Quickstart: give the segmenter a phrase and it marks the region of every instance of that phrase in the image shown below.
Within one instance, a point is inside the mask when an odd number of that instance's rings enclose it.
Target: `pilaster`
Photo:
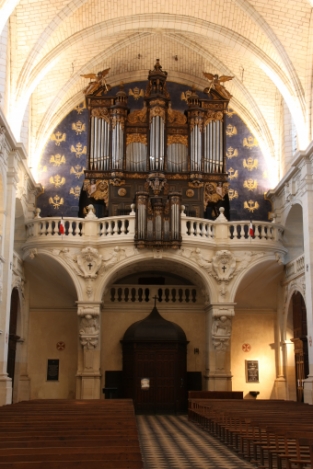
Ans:
[[[13,254],[14,242],[15,208],[15,203],[16,189],[18,180],[17,171],[17,156],[15,151],[8,152],[7,165],[7,175],[5,188],[6,188],[5,194],[3,194],[5,202],[5,211],[3,215],[3,224],[2,239],[1,254],[4,260],[2,273],[3,277],[3,285],[5,285],[2,296],[2,300],[0,304],[0,329],[2,332],[0,336],[0,405],[8,404],[12,402],[12,383],[7,374],[8,341],[9,333],[10,309],[12,286]]]
[[[231,391],[232,387],[231,379],[232,377],[230,368],[231,360],[231,342],[232,318],[234,315],[234,303],[222,303],[220,304],[212,304],[208,307],[207,314],[207,348],[206,383],[207,390],[212,391]]]
[[[79,342],[78,365],[76,389],[76,398],[81,399],[100,399],[100,393],[101,376],[100,367],[100,317],[101,303],[97,302],[87,302],[77,301],[78,308],[79,328]]]

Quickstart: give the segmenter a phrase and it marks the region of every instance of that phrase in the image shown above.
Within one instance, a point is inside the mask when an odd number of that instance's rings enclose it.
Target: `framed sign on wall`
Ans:
[[[259,381],[259,362],[256,360],[245,360],[246,381],[248,383],[258,383]]]
[[[59,359],[48,359],[47,362],[47,381],[58,381],[59,379]]]

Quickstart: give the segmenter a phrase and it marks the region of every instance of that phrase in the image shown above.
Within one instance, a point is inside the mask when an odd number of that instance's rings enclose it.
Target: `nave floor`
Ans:
[[[215,438],[211,436],[193,423],[189,422],[187,416],[159,415],[137,415],[137,421],[140,443],[145,469],[238,469],[251,469],[256,467],[242,459]]]

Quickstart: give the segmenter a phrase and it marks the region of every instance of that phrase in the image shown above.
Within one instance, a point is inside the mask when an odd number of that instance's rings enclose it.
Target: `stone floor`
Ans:
[[[232,451],[213,437],[194,424],[188,421],[187,416],[159,415],[138,415],[137,420],[140,443],[143,456],[145,469],[173,469],[177,468],[182,469],[251,469],[256,467],[241,459]]]

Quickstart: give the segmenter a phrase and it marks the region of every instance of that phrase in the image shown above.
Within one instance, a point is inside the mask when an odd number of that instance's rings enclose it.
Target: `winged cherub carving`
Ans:
[[[109,91],[110,87],[106,82],[105,78],[108,73],[109,73],[110,69],[110,68],[104,70],[97,73],[97,74],[93,73],[85,74],[81,75],[81,77],[90,79],[90,81],[87,87],[82,91],[87,95],[95,93],[101,86],[105,86],[106,91]]]
[[[233,79],[235,77],[231,76],[226,76],[224,75],[220,76],[217,74],[215,74],[203,72],[203,75],[209,80],[210,84],[209,89],[205,91],[209,94],[212,88],[216,90],[221,96],[229,100],[232,96],[227,90],[221,83],[224,83]]]

